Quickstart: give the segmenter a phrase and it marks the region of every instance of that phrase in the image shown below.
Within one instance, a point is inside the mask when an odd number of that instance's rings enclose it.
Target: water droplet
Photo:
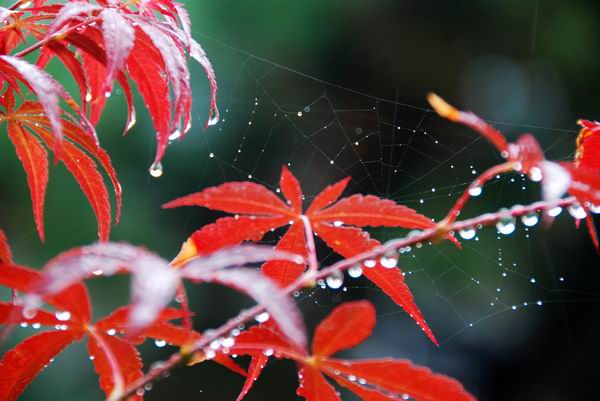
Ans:
[[[600,214],[600,205],[595,205],[591,204],[589,208],[592,213],[595,214]]]
[[[371,259],[370,259],[363,261],[363,265],[368,268],[372,268],[376,266],[376,261]]]
[[[268,312],[264,312],[255,316],[255,320],[259,323],[263,323],[269,320],[270,316]]]
[[[37,309],[35,308],[27,307],[23,309],[22,314],[25,319],[33,319],[37,314]]]
[[[170,141],[174,141],[180,138],[181,136],[181,131],[179,130],[175,130],[173,133],[168,136],[168,140]]]
[[[167,345],[165,340],[157,339],[154,342],[156,347],[161,348]]]
[[[384,255],[384,256],[380,258],[380,263],[383,267],[388,268],[393,268],[397,267],[398,259],[396,255]]]
[[[516,221],[514,217],[507,217],[497,222],[496,227],[499,232],[504,235],[509,235],[513,233],[515,231],[516,227]]]
[[[105,332],[109,335],[112,336],[116,334],[116,330],[114,329],[109,329]]]
[[[219,121],[219,117],[217,112],[216,114],[209,119],[207,123],[208,126],[212,126],[216,125]]]
[[[85,97],[85,102],[90,102],[92,99],[92,94],[91,92],[87,92],[86,96]]]
[[[266,356],[272,356],[274,352],[273,349],[268,348],[263,351],[263,354]]]
[[[575,204],[568,207],[568,211],[570,215],[576,219],[582,219],[586,218],[587,214],[587,213],[583,207],[579,204]]]
[[[161,162],[155,162],[150,166],[149,171],[150,175],[155,178],[158,178],[162,176],[164,171],[163,172],[163,167]]]
[[[332,289],[339,289],[343,284],[344,278],[343,274],[339,271],[332,273],[331,275],[326,278],[326,284]]]
[[[209,153],[209,158],[214,158],[215,156],[213,152]]]
[[[530,281],[532,284],[536,283],[536,279],[535,278],[531,278]]]
[[[342,221],[337,220],[333,222],[333,225],[336,227],[340,227],[344,224],[343,221]]]
[[[147,391],[148,391],[152,390],[153,386],[152,383],[146,383],[144,386],[144,390]]]
[[[529,172],[529,174],[528,174],[531,181],[535,182],[539,182],[543,179],[543,175],[542,170],[538,167],[533,167]]]
[[[362,267],[360,265],[356,265],[351,267],[348,269],[348,275],[353,278],[360,278],[363,273]]]
[[[112,93],[113,92],[107,91],[104,93],[105,98],[106,97],[107,98],[111,97]]]
[[[37,330],[37,329],[41,328],[41,324],[36,322],[37,323],[33,323],[31,326],[32,328]]]
[[[298,117],[302,117],[303,114],[302,111],[298,111],[297,114]]]
[[[548,215],[552,217],[556,217],[561,214],[562,210],[563,210],[562,207],[558,207],[558,206],[548,210],[547,213]]]
[[[477,197],[481,195],[482,193],[482,188],[478,186],[476,187],[470,188],[468,192],[471,197]]]
[[[306,106],[306,108],[305,106],[303,110],[305,110],[303,111],[307,113],[310,112],[311,109],[310,106]]]
[[[537,213],[538,212],[532,212],[525,215],[521,216],[521,220],[524,225],[528,227],[531,227],[536,225],[539,221],[539,217]]]
[[[213,350],[206,350],[205,353],[206,359],[212,359],[216,356],[216,352]]]
[[[92,274],[96,276],[100,276],[103,275],[103,270],[94,270],[93,272],[92,270]]]
[[[21,324],[20,322],[20,327],[24,328],[28,327],[28,323],[26,322],[22,322]]]
[[[472,227],[468,227],[470,228],[466,228],[459,230],[459,234],[463,239],[468,240],[473,239],[476,235],[476,229]]]
[[[227,337],[221,340],[221,345],[226,348],[231,348],[235,343],[235,341],[233,337]]]
[[[71,313],[67,311],[61,311],[63,312],[58,311],[55,313],[55,317],[60,321],[68,321],[71,317]]]

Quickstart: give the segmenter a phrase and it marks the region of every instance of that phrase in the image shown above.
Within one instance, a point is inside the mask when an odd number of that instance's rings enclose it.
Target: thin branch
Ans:
[[[314,273],[308,270],[294,282],[282,290],[285,295],[301,289],[319,279],[325,278],[336,272],[344,271],[366,260],[373,259],[404,247],[445,238],[449,232],[454,232],[465,228],[489,226],[508,218],[516,218],[534,212],[541,212],[558,207],[567,207],[577,203],[576,198],[570,197],[565,199],[538,202],[525,206],[516,206],[508,210],[503,210],[493,213],[484,214],[474,218],[455,222],[445,225],[441,223],[435,227],[424,231],[418,234],[388,242],[371,250],[341,261]],[[182,348],[179,352],[174,354],[157,368],[150,371],[146,375],[129,386],[117,400],[122,401],[135,394],[137,390],[161,377],[166,373],[183,364],[196,352],[202,352],[213,341],[229,333],[240,325],[252,320],[255,316],[264,311],[264,307],[257,305],[242,312],[217,329],[207,331],[203,337],[191,346]]]

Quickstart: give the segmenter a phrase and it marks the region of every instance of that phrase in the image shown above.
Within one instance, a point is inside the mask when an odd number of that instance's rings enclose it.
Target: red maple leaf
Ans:
[[[183,317],[181,311],[169,308],[163,310],[154,323],[134,335],[129,335],[129,307],[123,307],[93,324],[91,322],[91,306],[87,288],[78,282],[60,292],[44,298],[44,302],[53,307],[54,312],[42,309],[31,311],[21,306],[0,302],[0,324],[6,326],[18,324],[25,326],[30,325],[36,328],[43,326],[53,329],[29,337],[5,354],[0,362],[0,399],[4,401],[16,400],[38,373],[69,345],[84,338],[88,338],[88,352],[100,380],[100,385],[107,397],[120,394],[126,387],[143,376],[141,359],[135,346],[148,338],[180,347],[193,343],[201,337],[198,333],[175,325],[169,322]],[[39,271],[12,264],[0,264],[0,285],[7,287],[19,292],[29,292],[42,279]],[[214,356],[215,361],[245,376],[244,371],[223,354],[219,353]],[[143,396],[135,395],[130,400],[141,400]],[[205,360],[197,355],[196,360]]]
[[[432,373],[429,369],[413,365],[410,361],[391,358],[353,361],[330,358],[337,352],[354,347],[370,336],[376,321],[374,308],[368,301],[346,302],[335,309],[318,326],[315,331],[311,352],[287,342],[278,334],[276,327],[268,323],[256,326],[240,334],[229,351],[242,355],[250,355],[252,358],[246,382],[238,399],[240,401],[250,389],[271,355],[277,358],[291,359],[298,364],[299,385],[297,393],[308,401],[340,401],[340,397],[333,386],[325,379],[326,375],[342,386],[353,392],[365,401],[387,401],[410,398],[419,401],[474,401],[475,399],[455,380],[439,374]]]
[[[283,201],[275,194],[262,185],[251,182],[229,182],[167,203],[162,207],[169,208],[184,206],[199,206],[240,215],[219,219],[192,234],[174,263],[181,263],[198,255],[203,255],[220,248],[238,244],[243,241],[258,241],[268,232],[280,227],[290,225],[275,248],[304,256],[313,257],[307,248],[312,238],[307,238],[307,233],[315,234],[337,253],[346,258],[361,254],[381,244],[359,227],[372,226],[399,227],[411,229],[427,229],[436,226],[432,220],[403,205],[371,195],[355,195],[339,200],[349,181],[348,177],[326,188],[315,198],[307,210],[303,213],[302,204],[303,195],[299,182],[284,165],[281,176],[280,189],[288,202]],[[385,268],[379,261],[367,261],[363,270],[366,277],[379,287],[409,314],[433,342],[438,343],[417,306],[400,269],[393,263]],[[284,261],[269,261],[262,266],[262,272],[283,288],[298,279],[307,265]]]
[[[507,162],[489,169],[470,185],[469,189],[483,184],[500,173],[513,170],[529,176],[533,181],[541,181],[544,200],[556,200],[568,193],[576,198],[579,204],[573,206],[577,211],[582,209],[583,213],[573,213],[578,225],[581,219],[585,219],[589,234],[596,249],[600,254],[600,244],[591,214],[592,210],[596,211],[600,202],[600,123],[584,120],[578,122],[582,128],[577,140],[577,149],[574,162],[566,162],[558,163],[546,160],[542,148],[532,134],[522,134],[515,143],[509,143],[502,133],[473,113],[458,110],[431,92],[428,97],[430,104],[439,115],[450,120],[470,127],[490,141],[500,152]],[[470,196],[466,190],[445,220],[451,222],[456,218]]]

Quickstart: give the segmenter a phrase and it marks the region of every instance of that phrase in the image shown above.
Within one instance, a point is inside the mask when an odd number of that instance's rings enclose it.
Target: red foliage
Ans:
[[[306,350],[282,341],[275,327],[267,323],[250,329],[238,336],[231,352],[252,356],[251,370],[239,400],[244,396],[266,362],[265,356],[273,355],[277,358],[293,359],[298,365],[299,386],[297,392],[308,401],[340,401],[339,395],[323,375],[328,376],[342,386],[354,392],[364,400],[373,401],[397,400],[407,396],[418,401],[468,401],[474,399],[458,382],[445,376],[433,373],[425,368],[414,366],[409,361],[388,359],[352,361],[329,358],[334,354],[342,350],[354,347],[370,336],[375,324],[375,309],[369,302],[360,301],[346,303],[336,308],[316,328],[310,355]]]
[[[251,182],[229,182],[167,203],[163,207],[199,206],[231,213],[240,213],[233,218],[223,218],[194,232],[183,248],[180,256],[176,259],[178,263],[225,246],[230,246],[247,240],[258,241],[268,232],[283,226],[292,225],[277,244],[276,249],[310,257],[307,234],[312,236],[313,232],[338,254],[348,258],[377,247],[381,244],[358,227],[374,226],[398,227],[412,229],[428,229],[436,226],[432,220],[403,205],[371,195],[354,195],[338,200],[349,182],[349,177],[326,188],[317,197],[304,213],[302,207],[302,192],[299,182],[284,165],[279,185],[287,204],[264,186]],[[410,315],[435,344],[437,341],[416,304],[400,270],[394,265],[389,268],[376,261],[365,264],[364,275],[387,294]],[[286,261],[270,261],[262,266],[262,272],[282,287],[286,287],[299,278],[305,269],[305,265]]]

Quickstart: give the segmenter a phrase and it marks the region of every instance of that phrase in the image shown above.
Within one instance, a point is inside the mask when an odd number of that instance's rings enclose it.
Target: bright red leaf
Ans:
[[[337,201],[349,182],[348,178],[328,187],[316,197],[313,203],[303,215],[302,208],[302,191],[297,180],[284,165],[281,176],[280,187],[288,203],[283,202],[276,194],[259,184],[251,182],[229,182],[167,203],[163,207],[168,208],[184,206],[200,206],[231,213],[240,213],[234,217],[222,219],[195,232],[186,243],[176,261],[178,263],[224,245],[245,241],[259,241],[267,232],[285,225],[292,224],[276,246],[277,250],[292,252],[304,256],[308,255],[305,221],[310,225],[310,229],[326,242],[329,247],[344,257],[351,257],[381,245],[378,241],[371,239],[368,234],[356,227],[374,226],[399,227],[413,229],[426,229],[436,226],[432,220],[403,205],[371,195],[354,195]],[[408,313],[426,333],[433,342],[437,343],[406,284],[399,268],[386,269],[377,262],[374,268],[365,268],[365,276],[378,286]],[[262,272],[281,286],[285,287],[298,279],[305,269],[305,265],[287,261],[271,261],[262,266]]]
[[[329,377],[368,401],[390,401],[409,397],[417,401],[474,401],[475,399],[455,380],[440,374],[435,374],[426,368],[415,366],[410,361],[390,359],[352,361],[329,358],[336,352],[357,345],[369,337],[375,322],[375,310],[371,304],[365,301],[346,303],[336,308],[317,327],[312,345],[313,353],[309,356],[306,351],[283,341],[273,325],[265,324],[249,329],[236,338],[236,342],[231,351],[239,354],[252,356],[254,364],[257,353],[294,360],[298,365],[299,386],[297,392],[308,401],[341,401],[334,387],[324,378]],[[238,401],[249,391],[247,381]],[[262,368],[253,373],[254,378]],[[262,360],[261,367],[266,362]]]

